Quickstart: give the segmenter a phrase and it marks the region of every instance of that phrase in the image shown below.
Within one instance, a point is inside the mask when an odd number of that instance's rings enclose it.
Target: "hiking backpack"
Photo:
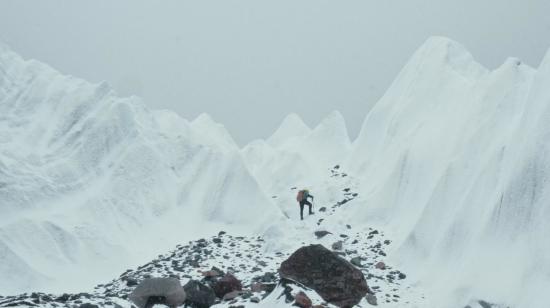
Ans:
[[[298,193],[296,198],[298,202],[302,202],[303,200],[307,200],[308,194],[309,196],[309,191],[307,190],[300,190]]]
[[[296,199],[298,202],[302,202],[302,201],[304,198],[304,192],[305,191],[302,190],[298,191],[298,193]]]

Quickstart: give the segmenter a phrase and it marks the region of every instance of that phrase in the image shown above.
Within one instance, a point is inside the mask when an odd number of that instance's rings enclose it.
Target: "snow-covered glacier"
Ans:
[[[119,98],[106,83],[92,84],[77,78],[63,75],[46,65],[33,60],[26,61],[4,46],[0,46],[0,213],[0,290],[5,294],[41,289],[54,291],[60,285],[76,289],[91,286],[134,264],[148,260],[158,253],[203,233],[212,234],[222,229],[259,230],[265,226],[265,219],[275,220],[282,215],[264,194],[245,166],[238,149],[219,125],[205,115],[190,123],[169,111],[149,111],[137,97]]]
[[[265,242],[300,240],[277,244],[292,246],[305,242],[319,224],[314,221],[298,223],[294,187],[310,187],[318,199],[330,205],[343,187],[351,187],[360,194],[325,217],[322,227],[333,231],[377,227],[392,239],[388,262],[405,270],[409,284],[423,291],[425,307],[478,307],[476,300],[484,300],[506,307],[546,307],[550,299],[550,250],[547,239],[550,229],[550,186],[548,182],[550,171],[550,52],[536,70],[511,57],[493,71],[482,67],[462,45],[442,37],[432,37],[418,49],[377,104],[366,116],[358,138],[351,142],[342,115],[335,111],[311,129],[295,114],[290,114],[270,138],[253,141],[240,150],[224,127],[205,114],[190,122],[167,110],[148,110],[137,97],[120,98],[105,84],[94,85],[60,73],[36,61],[25,61],[4,46],[0,47],[0,276],[0,290],[6,293],[68,286],[73,281],[92,285],[181,242],[223,229],[255,235],[269,227]],[[338,177],[327,179],[327,173],[336,171]]]

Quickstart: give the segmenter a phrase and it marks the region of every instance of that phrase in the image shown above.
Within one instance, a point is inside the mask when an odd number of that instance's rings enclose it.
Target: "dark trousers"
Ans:
[[[308,205],[309,207],[309,214],[312,214],[312,205],[309,201],[305,200],[304,200],[300,202],[300,216],[302,221],[303,219],[303,213],[304,205]]]

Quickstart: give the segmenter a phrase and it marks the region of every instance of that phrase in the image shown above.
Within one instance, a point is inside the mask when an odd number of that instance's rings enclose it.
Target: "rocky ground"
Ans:
[[[184,286],[191,281],[207,288],[202,297],[211,297],[207,306],[212,304],[218,307],[245,307],[264,304],[267,300],[273,302],[285,302],[291,304],[300,299],[302,294],[311,300],[311,305],[333,306],[323,301],[310,287],[280,278],[278,271],[281,265],[295,250],[275,251],[266,247],[266,243],[262,237],[246,237],[236,236],[220,231],[217,235],[180,245],[173,250],[137,268],[127,270],[114,280],[97,286],[90,292],[74,294],[53,294],[35,293],[12,296],[0,297],[0,307],[133,307],[129,297],[133,290],[144,280],[154,277],[176,278]],[[303,246],[311,244],[320,244],[329,249],[337,256],[348,261],[363,273],[372,294],[362,300],[358,305],[365,306],[376,304],[383,306],[404,307],[422,307],[421,302],[422,295],[415,294],[408,281],[407,275],[386,261],[386,249],[391,246],[391,239],[386,238],[383,231],[370,228],[363,228],[356,230],[350,224],[336,231],[324,226],[325,219],[334,214],[340,208],[355,200],[359,195],[349,187],[342,187],[340,202],[319,207],[313,224],[317,229],[306,229],[300,238]],[[331,171],[330,177],[344,178],[348,175],[339,170],[339,166],[335,166]],[[227,290],[217,292],[220,287],[217,283],[226,278],[232,281]],[[210,294],[211,290],[216,290],[215,298]]]
[[[211,275],[231,273],[241,281],[244,291],[233,298],[225,300],[230,304],[246,305],[260,301],[268,295],[280,281],[277,271],[281,263],[289,256],[288,252],[265,253],[263,249],[263,239],[259,237],[249,238],[232,236],[221,231],[218,236],[206,239],[202,239],[179,246],[174,250],[136,269],[128,270],[112,281],[96,286],[92,292],[86,293],[56,295],[39,293],[25,294],[0,298],[0,307],[30,306],[35,307],[93,307],[85,304],[92,304],[101,307],[127,307],[131,305],[127,299],[132,290],[144,279],[152,277],[173,277],[179,279],[184,286],[189,280],[205,281]],[[332,246],[335,253],[348,260],[363,272],[371,289],[376,292],[379,302],[400,302],[399,292],[401,281],[407,278],[405,274],[387,265],[382,265],[385,256],[384,247],[391,242],[384,239],[383,234],[375,229],[366,234],[354,233],[331,235],[337,239]],[[332,236],[321,231],[322,237]],[[259,284],[260,288],[252,289],[255,283]],[[315,233],[310,236],[316,237]]]

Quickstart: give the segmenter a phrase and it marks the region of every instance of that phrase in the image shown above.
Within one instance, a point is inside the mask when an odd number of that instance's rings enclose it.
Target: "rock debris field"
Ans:
[[[392,244],[391,239],[386,238],[383,231],[370,228],[355,232],[352,225],[347,225],[338,232],[322,228],[325,218],[333,214],[341,207],[357,198],[358,194],[346,187],[341,190],[342,199],[334,204],[320,207],[317,214],[322,218],[315,218],[318,229],[304,231],[303,240],[298,250],[272,251],[266,247],[266,241],[260,236],[251,237],[235,236],[222,231],[212,237],[199,239],[178,246],[173,250],[137,268],[125,271],[112,281],[97,285],[92,291],[72,294],[60,294],[28,293],[15,296],[0,296],[0,307],[79,307],[83,308],[104,307],[150,307],[154,306],[209,307],[289,306],[312,307],[346,307],[352,303],[360,307],[373,305],[388,306],[415,306],[405,297],[418,299],[419,295],[409,296],[412,288],[407,283],[407,275],[386,261],[386,249]],[[342,275],[342,271],[326,275],[336,267],[322,268],[326,262],[335,262],[355,275],[359,272],[367,285],[361,286],[344,285],[353,282],[337,281]],[[293,265],[301,270],[290,278],[281,276],[281,264],[293,262],[291,255],[305,249],[311,256],[310,261]],[[152,287],[156,282],[184,290],[183,299],[175,295],[164,294],[162,288]],[[323,295],[322,287],[341,285],[341,294]],[[357,300],[349,302],[344,291],[352,288],[360,290]],[[346,177],[346,173],[339,173],[337,166],[331,170],[331,177]],[[316,271],[322,274],[318,277],[305,277]],[[182,302],[169,302],[176,297]],[[324,259],[316,258],[322,254]]]

